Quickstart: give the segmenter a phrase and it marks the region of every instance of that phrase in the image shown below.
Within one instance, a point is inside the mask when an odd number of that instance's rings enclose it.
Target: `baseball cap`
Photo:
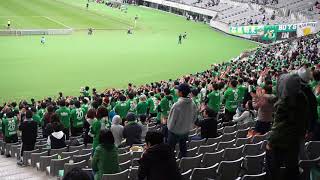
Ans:
[[[189,84],[185,83],[180,84],[178,87],[177,85],[177,90],[181,92],[185,95],[187,95],[191,92]]]

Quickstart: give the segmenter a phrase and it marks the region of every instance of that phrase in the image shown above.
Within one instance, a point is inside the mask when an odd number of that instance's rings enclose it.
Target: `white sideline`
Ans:
[[[51,21],[61,25],[69,29],[73,29],[71,27],[64,24],[58,21],[46,16],[41,16]]]

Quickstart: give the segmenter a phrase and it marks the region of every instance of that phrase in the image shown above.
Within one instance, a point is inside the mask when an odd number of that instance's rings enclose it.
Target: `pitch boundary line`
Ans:
[[[41,16],[44,18],[48,20],[61,25],[69,29],[73,29],[71,27],[64,24],[56,20],[46,16]]]

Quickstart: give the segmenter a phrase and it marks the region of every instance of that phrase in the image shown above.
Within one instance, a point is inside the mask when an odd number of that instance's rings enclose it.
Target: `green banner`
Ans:
[[[233,27],[230,27],[229,30],[231,34],[244,35],[256,35],[262,32],[262,34],[264,30],[264,26],[237,26]]]
[[[239,26],[229,27],[229,31],[231,34],[242,35],[263,35],[267,33],[268,31],[269,35],[271,32],[276,32],[274,33],[281,32],[296,32],[297,30],[297,24],[283,24],[281,25],[261,25],[243,26]]]
[[[262,40],[267,41],[271,41],[276,39],[278,30],[278,26],[276,25],[273,26],[269,25],[267,26],[265,26],[264,29],[264,33],[262,37]]]

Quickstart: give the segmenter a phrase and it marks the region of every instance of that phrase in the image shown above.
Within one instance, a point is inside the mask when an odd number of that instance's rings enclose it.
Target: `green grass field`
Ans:
[[[113,9],[101,4],[90,3],[89,11],[85,9],[85,0],[30,0],[26,1],[16,0],[0,1],[0,28],[6,28],[7,19],[11,20],[12,28],[19,29],[74,28],[75,32],[71,35],[59,36],[46,36],[46,43],[43,47],[40,43],[41,36],[20,36],[0,37],[0,102],[9,101],[13,99],[28,99],[32,97],[37,99],[49,96],[55,96],[60,90],[67,95],[78,95],[80,87],[87,85],[101,90],[112,87],[125,87],[128,82],[132,82],[136,84],[145,84],[153,81],[164,80],[208,69],[212,63],[216,63],[228,60],[238,55],[244,50],[254,48],[257,44],[241,39],[229,36],[215,31],[205,24],[186,21],[185,18],[159,11],[142,7],[129,6],[127,14],[117,9]],[[133,35],[127,35],[126,30],[133,26],[135,14],[139,17],[138,22]],[[182,45],[178,45],[178,34],[186,31],[188,36]],[[94,31],[94,36],[88,36],[86,30],[89,26],[99,30]]]

